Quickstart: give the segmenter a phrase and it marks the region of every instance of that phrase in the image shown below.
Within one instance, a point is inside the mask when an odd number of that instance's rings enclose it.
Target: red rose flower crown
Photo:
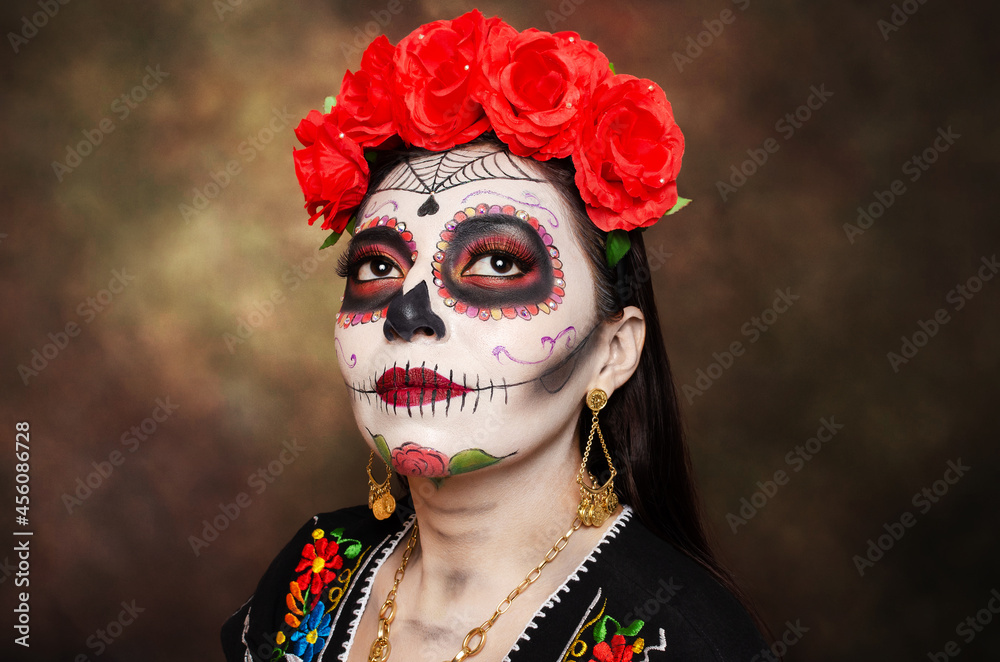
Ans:
[[[593,223],[609,234],[606,244],[608,261],[612,267],[629,249],[628,230],[644,228],[691,202],[678,196],[676,182],[684,149],[684,138],[663,90],[651,81],[617,73],[599,48],[573,32],[552,33],[531,29],[520,32],[498,18],[485,19],[477,9],[455,19],[436,21],[419,27],[394,47],[382,34],[364,51],[359,72],[346,72],[337,98],[328,98],[325,112],[311,111],[294,132],[304,147],[293,152],[298,180],[305,195],[310,225],[323,216],[322,228],[333,231],[322,247],[334,244],[343,232],[353,233],[357,209],[369,185],[369,162],[376,159],[379,151],[411,145],[440,152],[467,143],[492,130],[514,155],[541,160],[570,157],[575,167],[575,182]]]

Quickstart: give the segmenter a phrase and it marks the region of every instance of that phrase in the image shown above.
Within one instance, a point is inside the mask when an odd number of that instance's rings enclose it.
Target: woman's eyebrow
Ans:
[[[405,241],[395,229],[383,226],[377,226],[358,231],[352,238],[349,245],[352,246],[373,243],[393,242],[405,245]]]
[[[512,206],[517,205],[521,207],[531,215],[536,216],[541,215],[540,212],[545,212],[550,218],[547,222],[554,228],[558,228],[560,224],[558,216],[550,209],[542,205],[542,201],[535,195],[529,191],[524,191],[523,195],[526,199],[517,198],[501,192],[490,189],[481,189],[468,194],[462,198],[461,204],[468,204],[469,200],[478,196],[484,196],[488,195],[508,201],[502,205],[497,205],[491,202],[489,206]]]
[[[454,232],[455,238],[461,238],[489,233],[498,226],[513,226],[520,230],[534,230],[529,223],[515,216],[501,213],[488,213],[471,218],[458,224]]]

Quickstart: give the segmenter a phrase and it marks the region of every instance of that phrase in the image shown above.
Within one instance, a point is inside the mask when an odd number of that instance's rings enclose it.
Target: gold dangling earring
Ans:
[[[390,482],[392,474],[390,465],[386,462],[387,477],[383,483],[376,482],[372,475],[372,465],[375,453],[372,450],[367,469],[369,484],[369,492],[368,505],[377,519],[382,520],[386,519],[394,512],[396,503],[394,498],[391,493]]]
[[[587,404],[593,414],[593,420],[577,481],[581,489],[581,501],[577,512],[584,525],[599,527],[618,507],[618,498],[614,491],[613,479],[617,474],[598,422],[598,412],[607,404],[608,396],[602,389],[593,389],[588,393]],[[597,478],[587,470],[589,454],[595,433],[599,439],[611,474],[603,486],[597,487]],[[589,478],[589,483],[585,480],[585,476]]]

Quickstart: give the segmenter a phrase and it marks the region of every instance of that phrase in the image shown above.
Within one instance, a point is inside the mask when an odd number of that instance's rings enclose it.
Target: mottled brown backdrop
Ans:
[[[309,515],[361,501],[366,450],[351,419],[331,337],[341,288],[330,256],[315,254],[324,233],[307,225],[291,163],[294,123],[333,94],[371,36],[384,31],[394,43],[418,25],[478,6],[462,0],[68,2],[16,0],[0,9],[3,59],[0,365],[3,529],[32,531],[30,564],[31,649],[14,646],[15,537],[0,550],[0,657],[30,660],[220,660],[217,627],[241,604],[276,551]],[[918,660],[954,641],[964,661],[1000,657],[1000,623],[983,624],[968,643],[955,627],[986,607],[1000,579],[997,563],[997,382],[1000,281],[987,266],[998,252],[995,10],[979,3],[908,0],[904,2],[549,0],[477,4],[519,28],[570,29],[599,44],[620,71],[657,80],[666,90],[688,142],[679,188],[695,204],[645,234],[659,258],[653,276],[678,381],[707,513],[723,552],[779,637],[791,621],[809,629],[788,652],[791,660]],[[30,515],[27,528],[14,522],[14,425],[31,422]],[[861,575],[855,559],[908,511],[916,522]],[[190,541],[243,491],[250,503],[204,547]],[[123,602],[144,610],[103,650],[95,634],[120,617]],[[814,436],[825,418],[837,432],[809,461],[786,456]],[[949,460],[970,467],[933,502],[914,495],[944,478]],[[275,463],[284,446],[300,447],[290,464]],[[773,309],[778,289],[794,303]],[[780,469],[789,480],[768,486]],[[726,358],[734,341],[743,353]]]

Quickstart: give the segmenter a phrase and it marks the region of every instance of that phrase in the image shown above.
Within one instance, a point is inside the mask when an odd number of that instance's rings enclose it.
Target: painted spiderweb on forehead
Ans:
[[[500,179],[534,181],[543,181],[528,173],[516,163],[502,150],[488,153],[446,152],[409,158],[379,186],[379,190],[397,190],[429,194],[428,198],[418,210],[418,217],[436,213],[439,208],[433,194],[467,183],[487,179]]]

